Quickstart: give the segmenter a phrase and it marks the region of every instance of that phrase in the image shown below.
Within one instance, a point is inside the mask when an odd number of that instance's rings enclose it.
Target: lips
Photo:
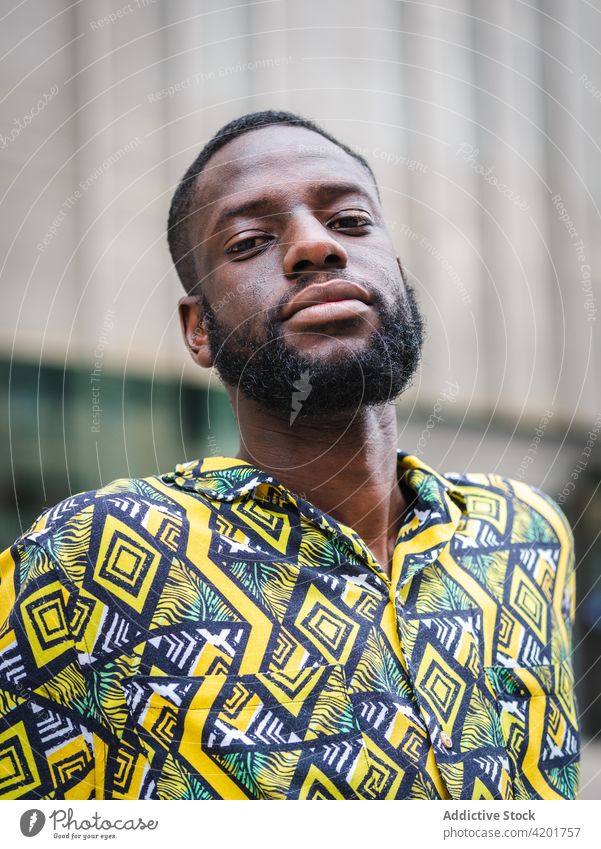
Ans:
[[[368,292],[360,285],[352,281],[338,279],[334,279],[321,283],[312,284],[298,294],[282,308],[281,316],[282,320],[286,321],[303,310],[320,305],[342,301],[361,302],[366,305],[370,305],[372,300]],[[340,311],[340,315],[344,314]]]

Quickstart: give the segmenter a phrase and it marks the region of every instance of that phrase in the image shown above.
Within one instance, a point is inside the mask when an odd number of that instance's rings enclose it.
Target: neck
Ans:
[[[229,396],[237,413],[241,439],[238,457],[269,473],[278,481],[339,521],[353,528],[367,544],[384,569],[389,573],[391,557],[402,516],[407,506],[397,481],[397,427],[395,407],[392,403],[378,407],[366,407],[353,414],[323,419],[297,418],[291,426],[289,420],[265,410],[247,399]]]

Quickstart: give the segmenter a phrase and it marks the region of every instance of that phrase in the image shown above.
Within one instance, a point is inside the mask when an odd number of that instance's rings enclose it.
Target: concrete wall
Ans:
[[[4,90],[0,145],[3,165],[0,350],[5,356],[129,372],[202,382],[207,377],[189,363],[179,336],[174,305],[181,291],[165,246],[165,220],[173,187],[200,147],[222,123],[245,111],[279,106],[306,114],[366,154],[380,179],[388,222],[400,255],[414,279],[428,320],[430,333],[419,378],[400,406],[405,419],[418,408],[417,435],[448,381],[458,385],[452,416],[439,430],[445,444],[462,424],[461,445],[448,465],[484,449],[478,429],[501,428],[501,446],[516,455],[499,467],[509,472],[520,461],[548,409],[545,433],[560,484],[601,412],[599,381],[594,364],[600,360],[598,280],[601,110],[601,16],[587,3],[491,4],[454,0],[437,4],[372,0],[368,7],[358,2],[271,0],[230,5],[192,0],[82,0],[50,0],[41,6],[17,5],[5,18],[0,32]],[[487,438],[482,463],[499,465],[498,443]],[[530,478],[534,483],[546,474],[540,453]]]

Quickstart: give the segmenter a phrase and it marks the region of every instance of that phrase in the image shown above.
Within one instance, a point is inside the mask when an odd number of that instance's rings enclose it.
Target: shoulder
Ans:
[[[87,515],[109,509],[110,504],[117,503],[120,499],[134,503],[144,504],[152,490],[151,479],[130,479],[124,478],[116,480],[101,488],[72,494],[53,505],[45,508],[32,524],[21,536],[21,540],[43,545],[46,540],[56,534],[75,520],[80,520]]]
[[[186,494],[164,482],[162,476],[152,476],[147,478],[126,478],[118,479],[99,489],[74,494],[46,509],[7,551],[15,562],[32,562],[41,557],[47,558],[49,566],[58,566],[77,582],[78,572],[98,562],[99,557],[110,559],[120,553],[123,558],[128,551],[133,561],[154,552],[178,550],[182,530],[187,524]]]
[[[542,655],[550,646],[550,657],[562,661],[570,656],[576,597],[574,540],[572,530],[561,507],[553,498],[540,489],[517,479],[493,474],[451,474],[444,476],[465,499],[464,519],[460,527],[457,549],[468,569],[486,569],[486,585],[500,602],[507,634],[529,634],[523,646],[530,645],[534,634],[539,639]],[[516,642],[512,650],[522,645]]]
[[[444,476],[465,498],[467,516],[495,523],[500,532],[510,536],[513,542],[546,543],[558,545],[567,550],[573,550],[574,542],[572,530],[562,509],[556,500],[542,490],[519,479],[494,474],[476,473],[449,473]]]

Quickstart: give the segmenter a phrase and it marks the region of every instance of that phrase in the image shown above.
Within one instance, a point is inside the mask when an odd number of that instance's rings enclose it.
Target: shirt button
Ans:
[[[452,749],[453,745],[453,743],[452,739],[449,735],[444,732],[441,732],[441,741],[443,746],[447,749]]]

